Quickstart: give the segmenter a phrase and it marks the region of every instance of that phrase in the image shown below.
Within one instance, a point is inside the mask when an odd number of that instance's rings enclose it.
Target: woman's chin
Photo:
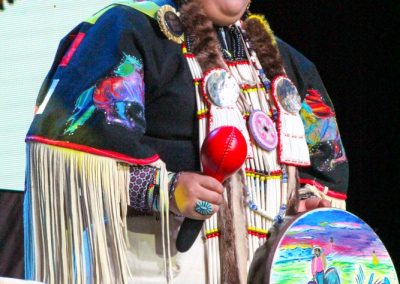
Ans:
[[[249,0],[197,0],[201,2],[206,13],[215,24],[221,26],[225,26],[230,25],[234,23],[241,18],[246,9],[248,5]]]
[[[229,16],[219,17],[215,18],[211,17],[210,18],[215,25],[218,26],[229,26],[233,24],[238,20],[240,19],[242,15],[240,14],[241,15],[233,16]]]

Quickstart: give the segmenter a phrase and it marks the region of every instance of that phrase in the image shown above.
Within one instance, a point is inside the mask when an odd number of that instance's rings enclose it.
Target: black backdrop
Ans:
[[[318,68],[335,106],[340,130],[350,165],[350,185],[348,197],[348,210],[361,218],[372,227],[381,238],[391,255],[396,267],[400,267],[400,171],[399,138],[400,120],[399,77],[396,77],[400,62],[400,46],[399,42],[400,32],[400,2],[360,0],[331,0],[327,1],[315,0],[258,0],[252,4],[252,12],[262,12],[266,15],[275,34],[299,50],[315,63]]]
[[[366,221],[380,236],[398,267],[400,267],[400,202],[398,191],[400,191],[400,169],[399,140],[400,116],[396,111],[400,108],[398,95],[400,88],[396,74],[400,61],[400,45],[398,40],[400,25],[400,2],[364,0],[290,0],[253,0],[252,11],[265,13],[276,34],[302,52],[316,64],[335,105],[342,137],[350,163],[350,184],[348,209]],[[22,193],[0,192],[0,275],[22,277],[22,218],[21,213]]]

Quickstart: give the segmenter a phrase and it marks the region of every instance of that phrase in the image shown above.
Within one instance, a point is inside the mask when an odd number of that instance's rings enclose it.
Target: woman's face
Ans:
[[[222,26],[226,26],[232,24],[242,17],[247,7],[250,0],[194,0],[199,1],[202,5],[206,14],[212,20],[214,24]]]

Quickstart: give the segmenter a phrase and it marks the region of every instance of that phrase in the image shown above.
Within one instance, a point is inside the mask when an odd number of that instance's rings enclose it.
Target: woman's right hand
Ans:
[[[200,220],[204,220],[209,218],[219,210],[219,206],[222,205],[224,188],[219,181],[212,177],[190,172],[183,172],[178,178],[173,195],[171,199],[171,211],[177,214],[191,219]],[[208,215],[202,215],[195,211],[196,203],[200,201],[204,201],[209,202],[212,206],[212,214]]]

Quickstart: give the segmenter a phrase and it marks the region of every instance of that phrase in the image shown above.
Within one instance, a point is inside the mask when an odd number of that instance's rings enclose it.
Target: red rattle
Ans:
[[[247,155],[247,144],[243,135],[236,127],[230,126],[224,126],[215,129],[208,134],[203,143],[201,150],[201,161],[203,168],[203,173],[213,177],[222,183],[239,169],[243,164]],[[180,229],[176,242],[177,251],[183,252],[187,251],[192,246],[200,231],[204,221],[185,218]]]

